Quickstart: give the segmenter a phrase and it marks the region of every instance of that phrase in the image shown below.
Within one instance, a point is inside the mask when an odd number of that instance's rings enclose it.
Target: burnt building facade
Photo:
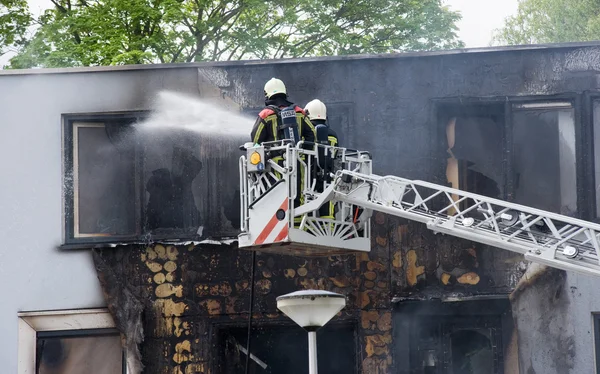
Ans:
[[[234,120],[250,122],[262,107],[264,82],[275,76],[286,82],[292,101],[302,105],[317,97],[327,104],[331,125],[340,136],[342,146],[372,151],[374,173],[424,180],[596,222],[599,213],[596,180],[600,173],[600,102],[600,45],[588,44],[392,55],[268,61],[14,72],[0,72],[0,85],[9,88],[0,104],[9,134],[4,148],[18,155],[28,146],[23,168],[13,168],[5,158],[8,179],[18,181],[6,186],[7,211],[20,212],[19,202],[36,193],[37,178],[47,181],[44,197],[30,202],[32,211],[48,223],[29,257],[41,270],[27,295],[41,295],[35,301],[20,295],[7,311],[29,323],[33,311],[106,307],[125,348],[126,360],[148,373],[243,373],[250,301],[253,305],[252,353],[267,366],[252,362],[251,373],[306,373],[306,334],[276,309],[275,297],[301,289],[324,289],[347,295],[348,306],[318,334],[320,371],[326,373],[590,373],[595,371],[596,316],[600,303],[594,296],[596,279],[530,265],[518,254],[430,232],[424,225],[376,213],[372,220],[372,248],[368,253],[314,259],[258,253],[252,280],[252,253],[237,249],[235,240],[239,227],[238,147],[250,135],[236,132],[229,137],[168,126],[149,133],[134,131],[136,124],[152,117],[157,106],[177,115],[158,117],[172,124],[203,116],[214,126],[232,119],[214,114],[222,110],[241,115]],[[18,249],[28,245],[37,224],[15,213],[21,229],[8,232],[9,244]],[[56,365],[51,354],[38,343],[38,365]],[[16,326],[7,326],[8,336],[17,336]],[[53,287],[41,286],[41,279],[52,279]],[[45,252],[46,260],[34,259],[36,252]],[[5,215],[5,227],[16,220]]]

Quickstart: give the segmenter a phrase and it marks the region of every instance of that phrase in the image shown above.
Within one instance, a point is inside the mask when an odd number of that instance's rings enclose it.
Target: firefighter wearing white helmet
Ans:
[[[260,112],[251,132],[251,139],[253,143],[258,144],[266,142],[287,139],[291,140],[293,143],[297,143],[301,140],[314,144],[316,136],[316,132],[314,127],[302,108],[294,104],[288,100],[286,85],[280,79],[272,78],[264,85],[265,103],[266,107]],[[282,157],[279,155],[273,155],[272,160],[276,162],[282,162]],[[299,193],[295,203],[296,206],[300,205],[303,198]],[[298,182],[298,191],[300,191],[301,180],[299,177]],[[312,149],[313,145],[305,145],[305,148]],[[282,116],[282,113],[290,112],[291,116],[286,115]],[[302,175],[304,170],[300,168]]]
[[[317,98],[306,104],[305,111],[316,130],[317,138],[318,143],[335,147],[339,146],[338,137],[334,130],[327,124],[327,109],[325,104]],[[319,164],[322,169],[326,171],[320,182],[315,188],[324,190],[325,185],[321,183],[332,182],[327,175],[333,172],[333,160],[335,157],[335,152],[331,150],[327,153],[329,157],[325,157],[324,147],[319,147]],[[320,218],[335,218],[336,206],[331,202],[322,206],[319,211]]]
[[[325,104],[321,100],[315,99],[306,104],[305,111],[313,125],[316,126],[321,124],[327,126],[329,144],[332,146],[338,146],[339,142],[339,138],[334,130],[330,128],[329,124],[327,122],[327,109]]]
[[[272,78],[264,85],[265,103],[266,107],[260,112],[252,130],[251,135],[252,141],[259,144],[265,142],[293,138],[294,143],[304,140],[308,142],[315,142],[315,130],[313,125],[306,115],[303,109],[288,100],[287,91],[284,83],[280,79]],[[284,125],[280,113],[285,110],[293,110],[296,114],[295,122]]]
[[[270,99],[273,96],[279,94],[283,94],[287,96],[287,91],[285,85],[281,80],[276,78],[272,78],[267,82],[266,83],[264,87],[264,91],[266,99]]]

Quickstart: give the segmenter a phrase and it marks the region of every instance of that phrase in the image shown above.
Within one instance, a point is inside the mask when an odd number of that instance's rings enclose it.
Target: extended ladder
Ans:
[[[287,244],[299,244],[311,237],[315,238],[305,245],[318,247],[368,251],[370,247],[368,227],[370,211],[377,211],[423,223],[433,231],[458,237],[523,254],[526,259],[560,269],[600,276],[600,225],[561,215],[422,181],[415,181],[393,176],[378,176],[371,173],[371,161],[364,153],[337,148],[326,150],[335,153],[340,162],[332,182],[318,192],[314,187],[314,163],[318,162],[319,152],[288,146],[282,146],[286,151],[286,163],[278,171],[289,174],[284,178],[288,192],[286,201],[291,202],[296,195],[293,181],[296,176],[295,164],[299,161],[306,169],[303,180],[304,203],[298,207],[288,205],[291,209],[287,223],[288,232],[298,231],[298,237],[287,237]],[[315,213],[321,206],[331,200],[340,206],[335,219],[320,219]],[[358,224],[356,215],[358,206],[362,210],[360,222],[366,230],[361,231],[347,229]],[[247,223],[240,237],[253,235]],[[252,220],[242,206],[242,219]],[[240,247],[253,247],[249,242],[240,240]],[[302,218],[302,226],[294,225],[298,217]],[[267,187],[262,194],[270,194]],[[242,199],[249,197],[247,190]],[[252,175],[246,171],[246,177]]]

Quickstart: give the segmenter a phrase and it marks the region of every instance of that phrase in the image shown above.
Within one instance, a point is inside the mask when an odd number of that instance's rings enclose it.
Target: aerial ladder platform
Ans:
[[[431,183],[394,176],[379,176],[372,173],[372,158],[368,152],[303,142],[296,144],[286,140],[255,145],[248,143],[241,147],[246,153],[239,160],[241,211],[241,233],[238,238],[239,248],[296,256],[313,257],[371,251],[370,218],[375,211],[423,223],[432,231],[523,254],[525,259],[559,269],[600,276],[600,225],[582,220]],[[323,214],[323,206],[334,208],[334,216]]]

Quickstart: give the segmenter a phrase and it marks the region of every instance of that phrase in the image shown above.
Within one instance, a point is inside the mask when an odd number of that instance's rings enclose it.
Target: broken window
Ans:
[[[135,122],[144,118],[135,116],[126,117],[100,116],[96,118],[66,121],[66,133],[67,145],[65,155],[66,243],[95,242],[122,242],[149,238],[156,239],[176,239],[193,240],[209,236],[216,237],[236,236],[239,225],[239,190],[238,171],[239,139],[219,139],[182,129],[169,128],[147,131],[135,127]]]
[[[145,210],[145,227],[147,231],[154,233],[178,231],[192,235],[196,233],[201,224],[200,212],[197,204],[202,198],[203,189],[196,183],[203,168],[203,164],[198,153],[200,140],[195,137],[185,136],[178,134],[170,134],[170,136],[145,137],[141,143],[143,158],[143,186],[144,192],[143,206]]]
[[[499,300],[447,302],[409,302],[398,306],[398,312],[394,315],[395,323],[394,332],[396,344],[396,358],[399,373],[422,374],[501,374],[505,372],[505,358],[507,354],[502,338],[514,329],[510,312],[510,303],[506,300]]]
[[[76,332],[64,332],[38,333],[36,352],[36,374],[74,374],[85,373],[106,374],[125,373],[124,366],[124,357],[119,334],[115,332],[95,332],[87,333],[84,329]]]
[[[271,325],[254,327],[252,336],[250,374],[272,373],[303,374],[308,372],[308,340],[306,331],[296,326],[276,326]],[[334,374],[348,374],[357,373],[355,330],[353,325],[331,323],[317,331],[318,367],[319,372]],[[222,330],[220,336],[222,353],[219,372],[235,374],[244,374],[246,359],[245,348],[247,340],[247,327],[235,327]]]
[[[457,105],[441,106],[439,111],[442,123],[445,125],[447,154],[446,176],[449,184],[454,188],[494,198],[504,198],[503,157],[503,143],[498,140],[503,138],[504,120],[503,105],[485,104],[479,105]]]
[[[513,132],[514,172],[514,200],[518,203],[574,217],[577,211],[575,135],[574,111],[570,103],[535,103],[514,105],[512,122]]]
[[[541,102],[516,104],[498,103],[444,104],[438,107],[439,118],[445,130],[444,146],[447,151],[446,174],[448,183],[454,188],[490,197],[513,201],[525,205],[566,215],[575,216],[577,212],[575,129],[574,112],[572,105],[567,102]],[[510,123],[507,127],[505,113],[510,113]]]
[[[489,329],[476,329],[467,329],[455,331],[449,334],[450,347],[452,358],[452,374],[458,374],[494,373],[494,355],[492,339],[493,332]]]

